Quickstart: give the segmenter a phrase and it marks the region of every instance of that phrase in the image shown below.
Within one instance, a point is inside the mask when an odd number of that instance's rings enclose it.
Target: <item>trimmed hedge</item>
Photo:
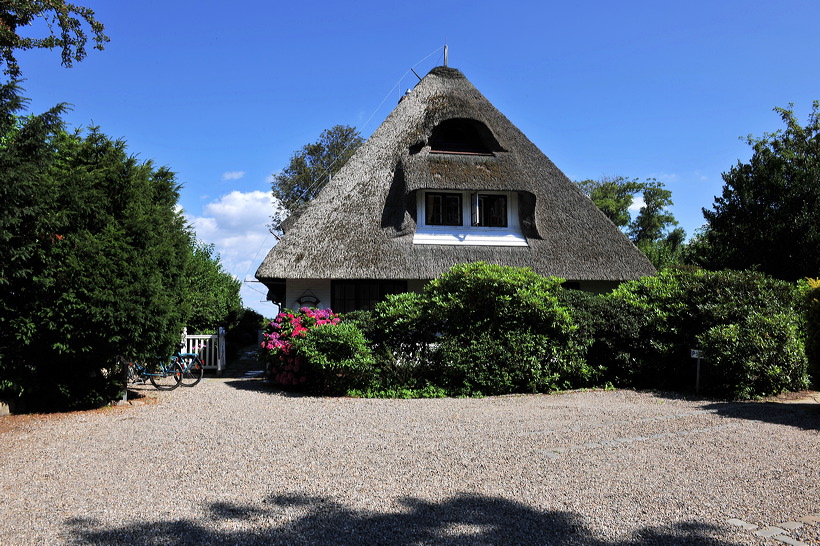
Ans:
[[[577,345],[575,333],[579,329],[567,308],[561,305],[558,297],[563,279],[539,276],[528,268],[516,268],[478,262],[456,266],[427,285],[417,302],[422,304],[423,323],[416,330],[422,334],[415,342],[423,343],[438,335],[436,344],[428,358],[440,376],[441,385],[451,395],[479,395],[521,392],[545,392],[558,389],[591,384],[592,373],[583,358],[583,347]]]
[[[369,346],[362,333],[354,324],[348,323],[333,324],[329,323],[308,329],[303,336],[293,338],[293,348],[296,355],[304,364],[308,388],[314,391],[332,395],[343,395],[354,389],[362,389],[368,385],[376,363]]]
[[[595,316],[590,323],[591,347],[587,357],[607,369],[605,376],[616,385],[691,391],[695,382],[695,366],[690,354],[691,349],[701,349],[706,357],[701,384],[703,392],[719,397],[749,398],[776,394],[785,390],[798,390],[806,387],[808,378],[802,331],[800,292],[794,284],[778,280],[757,272],[739,271],[667,270],[658,275],[625,283],[600,301],[584,307],[588,316],[594,308]]]
[[[271,323],[266,339],[273,377],[280,383],[327,394],[399,397],[422,396],[469,396],[544,392],[595,385],[692,391],[695,385],[695,364],[689,350],[700,349],[705,358],[701,375],[701,391],[717,397],[745,399],[805,388],[808,380],[805,342],[806,316],[810,317],[809,340],[817,341],[817,286],[807,290],[756,272],[672,270],[623,284],[607,296],[562,289],[562,279],[542,277],[527,269],[476,263],[457,266],[428,284],[421,293],[391,295],[371,312],[354,312],[339,318],[328,310],[285,311]]]

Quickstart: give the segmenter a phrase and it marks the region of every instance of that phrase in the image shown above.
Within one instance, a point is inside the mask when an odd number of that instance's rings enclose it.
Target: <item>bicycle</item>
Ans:
[[[198,384],[204,376],[204,364],[198,354],[194,353],[182,353],[180,352],[185,345],[181,343],[172,357],[172,361],[180,366],[182,371],[181,385],[188,387],[192,387]]]
[[[128,384],[135,384],[139,382],[144,384],[148,379],[154,387],[159,390],[173,390],[179,386],[183,377],[183,370],[180,364],[174,361],[149,364],[132,361],[128,361]]]

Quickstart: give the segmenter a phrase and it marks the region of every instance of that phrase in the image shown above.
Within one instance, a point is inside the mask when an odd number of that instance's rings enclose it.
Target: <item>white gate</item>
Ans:
[[[216,371],[217,375],[221,375],[226,366],[225,345],[225,329],[219,328],[218,333],[210,335],[191,335],[187,334],[187,329],[183,330],[182,339],[184,346],[181,352],[194,353],[198,354],[202,360],[206,370]]]

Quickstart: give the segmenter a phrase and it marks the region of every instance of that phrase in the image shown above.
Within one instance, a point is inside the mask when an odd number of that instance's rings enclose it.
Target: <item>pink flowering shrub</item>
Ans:
[[[304,307],[296,311],[284,309],[270,322],[264,328],[261,349],[262,355],[266,363],[266,368],[269,378],[276,384],[289,387],[300,386],[306,386],[310,378],[309,370],[306,362],[298,355],[294,345],[295,338],[303,337],[311,328],[324,325],[337,325],[340,321],[339,316],[329,309],[316,309]]]

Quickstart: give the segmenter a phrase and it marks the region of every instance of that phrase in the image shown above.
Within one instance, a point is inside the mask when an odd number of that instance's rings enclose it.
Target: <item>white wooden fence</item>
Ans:
[[[187,329],[183,330],[182,341],[185,345],[181,352],[194,353],[198,354],[202,360],[206,370],[216,371],[217,375],[221,375],[226,365],[225,336],[225,330],[220,327],[218,333],[210,335],[191,335],[187,334]]]

